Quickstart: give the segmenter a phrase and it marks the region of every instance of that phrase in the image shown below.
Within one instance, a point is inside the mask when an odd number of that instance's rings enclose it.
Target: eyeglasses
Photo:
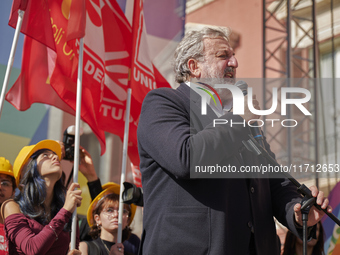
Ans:
[[[10,181],[6,180],[4,180],[0,181],[0,183],[1,187],[6,188],[8,188],[12,186],[12,183]]]
[[[102,212],[107,215],[110,220],[114,215],[115,214],[119,215],[117,214],[119,214],[119,209],[115,209],[110,207],[108,208],[104,208]],[[123,216],[128,217],[130,213],[128,210],[124,209],[123,210]]]

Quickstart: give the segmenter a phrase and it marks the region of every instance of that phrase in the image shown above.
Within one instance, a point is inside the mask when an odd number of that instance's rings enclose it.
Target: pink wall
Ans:
[[[236,54],[239,64],[237,75],[238,78],[262,78],[262,0],[217,0],[187,15],[186,22],[198,23],[203,24],[222,26],[228,27],[240,35],[240,45],[236,50]]]

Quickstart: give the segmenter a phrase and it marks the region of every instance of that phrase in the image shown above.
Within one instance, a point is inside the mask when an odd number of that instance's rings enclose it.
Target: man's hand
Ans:
[[[316,203],[321,206],[322,210],[327,208],[327,212],[331,213],[332,211],[331,205],[330,207],[328,198],[325,198],[323,192],[318,190],[315,186],[311,186],[309,189],[311,190],[312,196],[316,198]],[[312,206],[309,212],[308,216],[308,220],[307,224],[308,226],[312,226],[316,224],[319,222],[325,213],[324,211],[320,210],[319,210],[314,206]],[[302,226],[302,221],[301,204],[299,203],[294,206],[295,217],[295,221],[301,226]]]

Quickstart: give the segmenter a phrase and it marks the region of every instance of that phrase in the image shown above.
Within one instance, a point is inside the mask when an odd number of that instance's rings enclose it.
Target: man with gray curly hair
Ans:
[[[182,84],[176,89],[162,88],[150,91],[144,100],[137,132],[144,200],[143,230],[139,254],[151,255],[176,254],[201,255],[205,254],[220,255],[230,254],[235,255],[258,254],[256,255],[280,254],[280,243],[275,230],[274,216],[294,233],[302,236],[301,202],[301,197],[297,192],[295,187],[283,178],[235,178],[231,173],[227,173],[221,178],[215,178],[203,174],[197,178],[191,178],[191,172],[194,166],[203,162],[211,165],[232,166],[239,170],[243,166],[269,164],[264,158],[254,155],[246,149],[242,141],[248,140],[250,132],[248,126],[236,125],[213,125],[213,119],[219,118],[236,123],[247,122],[258,118],[244,104],[244,116],[233,114],[232,109],[225,109],[229,94],[221,95],[221,102],[223,109],[208,107],[206,116],[201,115],[201,97],[194,90],[194,84],[199,83],[208,88],[213,88],[202,81],[210,78],[221,79],[229,83],[234,83],[238,63],[228,38],[229,31],[221,28],[205,27],[204,29],[188,32],[176,49],[174,66],[177,82]],[[313,208],[309,216],[308,224],[312,230],[324,213]],[[311,187],[312,194],[317,198],[317,202],[324,210],[328,205],[328,201],[316,187]],[[253,106],[259,110],[259,102],[253,97]],[[264,140],[267,151],[271,153],[268,143]]]
[[[212,39],[219,39],[224,40],[229,43],[228,37],[230,32],[229,29],[223,28],[216,28],[206,27],[199,31],[195,30],[188,32],[181,42],[179,44],[175,52],[174,60],[174,64],[175,78],[176,82],[181,83],[189,81],[192,76],[192,73],[188,64],[188,61],[191,59],[196,60],[201,63],[204,64],[205,57],[204,52],[204,39],[208,39],[209,41]],[[235,57],[231,60],[235,62],[229,64],[224,72],[234,75],[238,65]],[[210,70],[216,73],[210,73],[208,78],[217,78],[217,70]],[[224,52],[230,54],[234,54],[233,50],[229,45],[226,49],[230,52]]]

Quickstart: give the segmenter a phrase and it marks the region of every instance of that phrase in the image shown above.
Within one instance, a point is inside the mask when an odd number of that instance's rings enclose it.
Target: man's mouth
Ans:
[[[225,69],[225,73],[224,77],[227,78],[234,78],[235,74],[235,69],[232,67],[228,67]]]

